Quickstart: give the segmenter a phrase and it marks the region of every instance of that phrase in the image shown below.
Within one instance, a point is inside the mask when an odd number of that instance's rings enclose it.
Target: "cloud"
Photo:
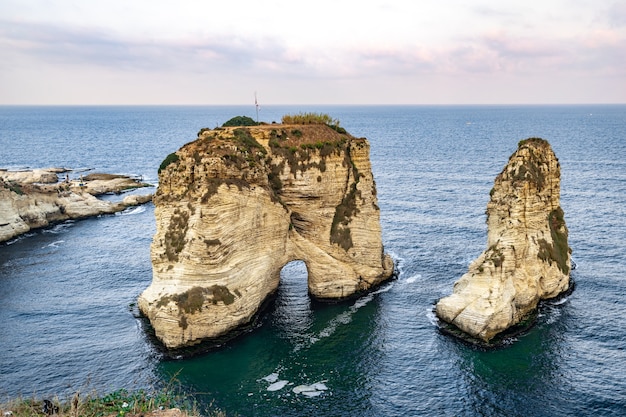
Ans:
[[[57,100],[64,100],[69,93],[77,103],[84,97],[104,97],[110,101],[142,101],[197,100],[209,97],[214,102],[223,102],[218,97],[230,98],[234,89],[248,95],[262,83],[288,97],[281,102],[315,100],[352,102],[357,99],[375,102],[374,92],[386,102],[405,102],[428,92],[431,102],[462,100],[466,102],[488,90],[493,101],[529,100],[525,92],[532,85],[553,86],[556,79],[565,93],[573,82],[583,91],[582,80],[614,94],[622,87],[623,102],[626,98],[622,80],[626,78],[626,3],[603,0],[592,3],[577,1],[565,8],[566,0],[530,5],[519,0],[507,3],[478,0],[471,5],[457,0],[443,6],[428,2],[401,1],[390,3],[381,1],[361,5],[325,0],[304,12],[295,3],[276,0],[240,10],[244,2],[212,4],[180,0],[182,5],[158,2],[54,3],[34,0],[8,0],[0,6],[0,86],[6,102],[9,89],[19,99],[31,90],[35,101],[56,87]],[[524,85],[526,90],[514,92],[515,87]],[[153,11],[150,17],[144,16],[148,7]]]
[[[607,14],[607,19],[611,27],[616,28],[626,28],[626,1],[618,1],[609,7]]]
[[[293,61],[286,57],[284,48],[271,41],[244,39],[233,36],[217,36],[193,39],[159,40],[123,38],[102,30],[72,27],[64,27],[48,24],[6,22],[0,22],[0,49],[23,55],[45,62],[56,64],[110,68],[121,70],[140,71],[165,71],[175,69],[187,71],[206,71],[212,68],[234,68],[242,70],[253,67],[264,67],[263,62],[274,57],[286,62]]]

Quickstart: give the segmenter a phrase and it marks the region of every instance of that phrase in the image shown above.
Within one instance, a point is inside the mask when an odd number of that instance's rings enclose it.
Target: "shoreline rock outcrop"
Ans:
[[[202,341],[221,338],[250,322],[264,303],[278,289],[281,268],[291,261],[303,260],[307,267],[309,294],[320,299],[342,299],[374,287],[392,276],[394,262],[384,253],[374,179],[371,171],[368,142],[324,125],[272,125],[202,129],[197,140],[167,157],[161,166],[159,186],[154,200],[157,229],[151,248],[154,281],[138,298],[139,310],[149,319],[157,337],[169,350],[196,345]]]
[[[59,182],[58,174],[69,170],[58,168],[26,171],[14,171],[0,170],[0,242],[4,242],[35,229],[46,227],[65,220],[78,219],[119,212],[129,207],[143,204],[152,200],[152,195],[128,195],[120,202],[105,201],[97,198],[98,194],[119,193],[126,190],[148,186],[135,179],[126,176],[105,174],[92,174],[83,178]]]
[[[468,271],[454,285],[453,294],[438,300],[435,310],[438,317],[479,341],[489,343],[494,337],[528,318],[536,309],[540,301],[556,297],[570,290],[571,251],[568,245],[568,233],[560,203],[560,165],[548,142],[538,138],[530,138],[520,142],[517,150],[510,158],[508,163],[496,178],[486,212],[488,229],[487,248],[469,267]]]

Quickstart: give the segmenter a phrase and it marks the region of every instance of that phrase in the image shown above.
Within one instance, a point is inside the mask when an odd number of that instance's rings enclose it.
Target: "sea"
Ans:
[[[173,386],[193,397],[202,408],[220,409],[231,416],[625,416],[626,407],[626,105],[430,106],[292,106],[263,106],[257,116],[264,122],[280,121],[282,115],[304,112],[328,113],[353,135],[370,140],[372,169],[376,181],[385,251],[394,258],[398,278],[358,298],[335,304],[317,303],[308,296],[306,267],[299,261],[284,266],[277,295],[249,332],[205,354],[186,359],[163,358],[137,314],[136,298],[151,282],[150,242],[155,231],[154,207],[150,204],[97,218],[63,222],[0,244],[0,402],[13,397],[69,399],[74,392],[104,394],[121,389],[134,390]],[[440,331],[433,313],[434,302],[451,293],[453,285],[486,247],[485,211],[493,181],[521,140],[537,136],[549,141],[561,164],[561,200],[573,253],[575,292],[558,302],[542,304],[535,325],[496,349],[486,350],[470,346]],[[166,155],[195,139],[200,128],[218,126],[236,115],[257,118],[254,105],[246,106],[0,106],[0,168],[16,169],[60,167],[72,168],[71,177],[98,172],[134,175],[156,186],[158,166]]]

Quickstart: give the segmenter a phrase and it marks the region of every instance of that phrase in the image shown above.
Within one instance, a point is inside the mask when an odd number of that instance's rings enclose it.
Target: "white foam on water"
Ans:
[[[318,391],[311,385],[307,385],[303,384],[295,387],[292,390],[293,393],[298,394],[306,392],[311,392]]]
[[[413,283],[417,280],[422,278],[422,275],[420,274],[416,274],[407,278],[404,282],[408,284],[412,284]]]
[[[120,212],[116,213],[116,215],[120,215],[124,216],[129,215],[134,215],[143,213],[147,210],[145,206],[138,206],[136,207],[129,208]]]
[[[433,309],[431,308],[426,310],[426,316],[430,324],[431,324],[436,327],[438,326],[438,320],[436,315]]]
[[[396,253],[392,251],[387,253],[392,259],[394,263],[394,268],[396,269],[397,273],[398,276],[402,275],[403,268],[402,265],[405,259]]]
[[[556,322],[560,317],[562,313],[560,308],[548,308],[546,314],[545,324],[552,324]]]
[[[285,387],[288,383],[290,381],[284,380],[280,380],[268,386],[267,391],[269,391],[271,392],[280,390]]]
[[[49,229],[46,229],[42,232],[52,234],[57,234],[62,233],[66,231],[74,225],[74,222],[70,220],[60,224],[58,224],[53,227]]]
[[[328,390],[328,388],[325,384],[326,380],[318,382],[308,385],[304,384],[296,386],[291,390],[295,394],[301,394],[308,397],[316,397],[322,394],[323,392]]]
[[[309,397],[316,397],[322,394],[322,391],[304,391],[306,392],[302,392],[302,395]]]
[[[569,297],[564,297],[558,300],[553,302],[549,302],[550,305],[556,306],[564,304],[569,301]]]
[[[48,247],[53,248],[58,248],[60,244],[65,243],[65,241],[63,240],[60,240],[53,242],[43,247],[42,249],[44,249]]]
[[[324,382],[319,382],[311,385],[317,390],[320,391],[324,391],[328,390],[328,387],[324,384],[325,380]]]
[[[272,383],[278,381],[279,375],[278,373],[274,372],[262,378],[261,379],[267,382]]]
[[[16,243],[26,238],[34,236],[37,233],[31,233],[26,233],[16,237],[4,243],[7,245],[11,245]]]
[[[339,314],[328,322],[327,326],[321,330],[318,334],[309,335],[309,345],[299,345],[294,348],[294,352],[306,347],[309,347],[324,338],[331,336],[337,329],[341,325],[346,325],[351,323],[353,315],[360,309],[368,304],[373,300],[375,295],[390,291],[395,282],[391,282],[370,293],[358,298],[348,310]]]

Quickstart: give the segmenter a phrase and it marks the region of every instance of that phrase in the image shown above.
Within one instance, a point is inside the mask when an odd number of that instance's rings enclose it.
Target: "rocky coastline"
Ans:
[[[76,175],[73,170],[65,168],[49,168],[15,171],[0,169],[0,243],[5,242],[35,229],[44,228],[63,221],[116,213],[130,207],[144,204],[152,200],[152,194],[138,195],[129,195],[116,202],[103,200],[97,197],[107,194],[120,194],[127,191],[150,186],[139,179],[123,175],[103,174]]]

